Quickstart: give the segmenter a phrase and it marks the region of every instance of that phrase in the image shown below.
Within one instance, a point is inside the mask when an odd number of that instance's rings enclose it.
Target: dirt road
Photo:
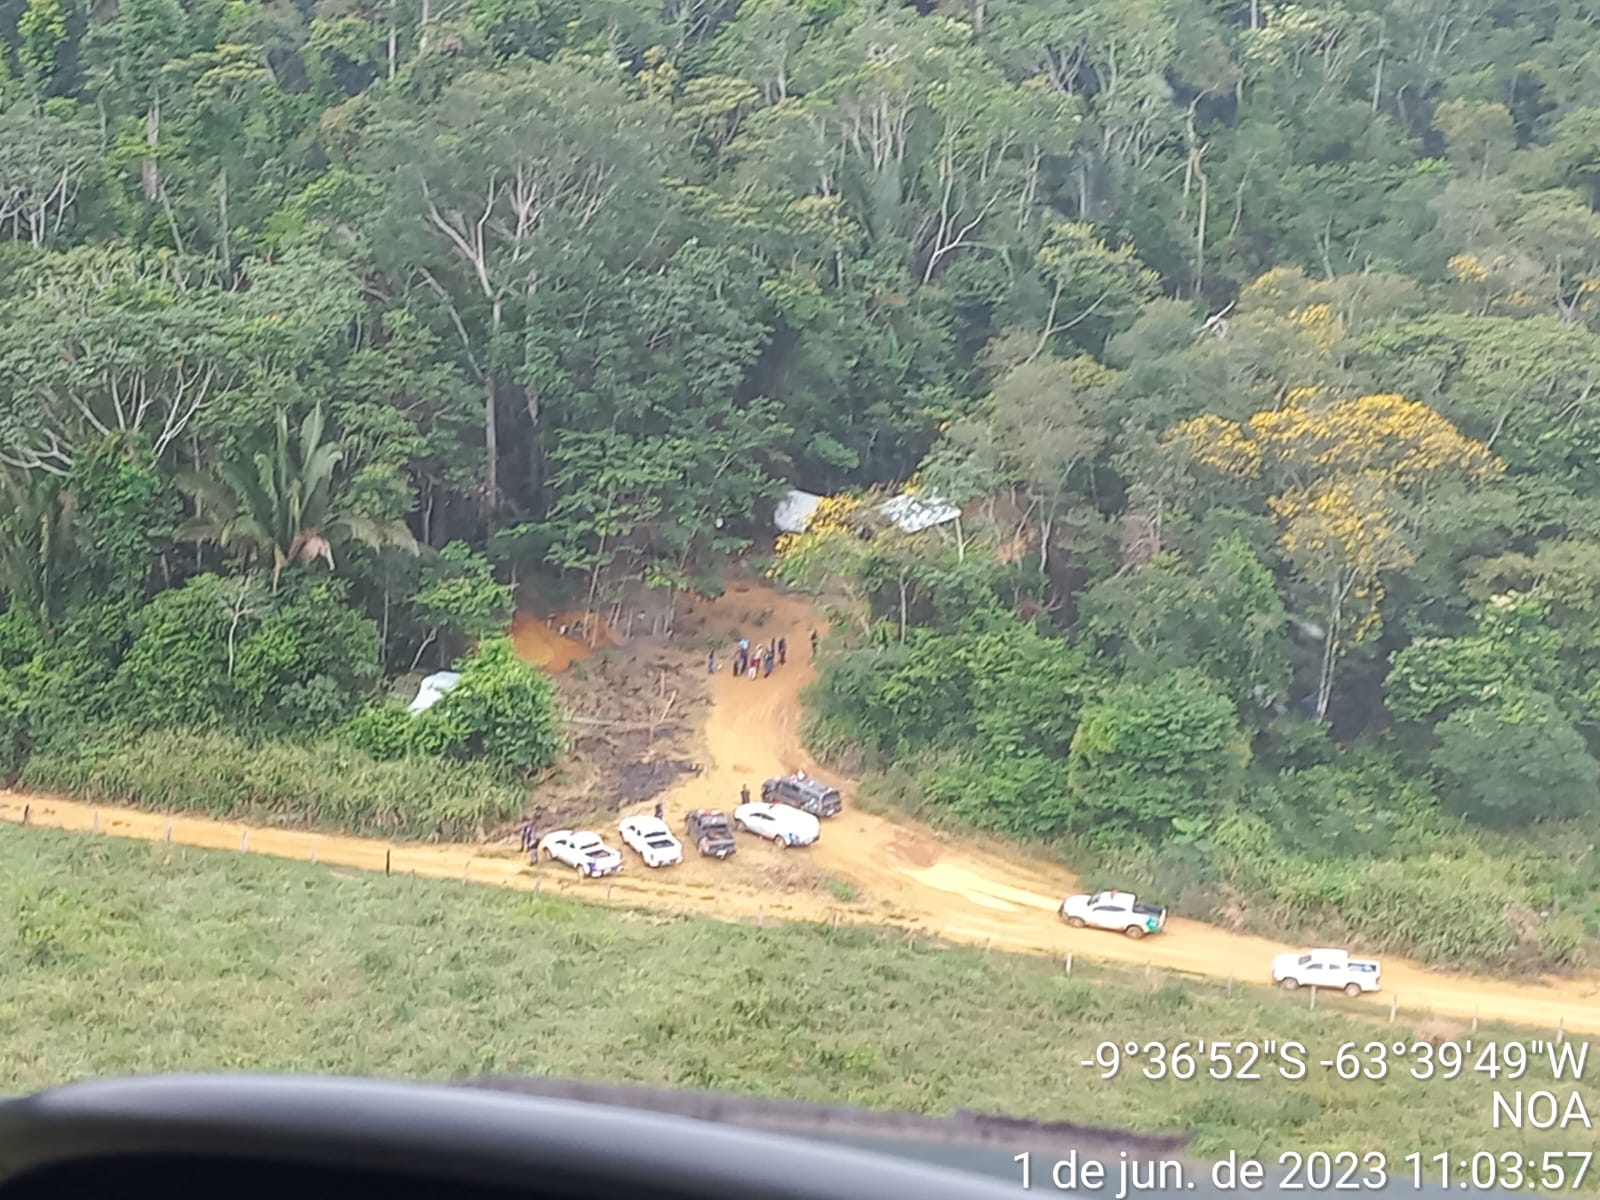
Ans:
[[[0,819],[45,825],[122,836],[238,851],[243,850],[376,871],[410,873],[694,914],[885,924],[998,949],[1143,964],[1211,977],[1262,981],[1272,956],[1290,947],[1183,919],[1172,919],[1163,935],[1136,942],[1103,932],[1068,930],[1056,915],[1061,897],[1078,886],[1071,872],[978,840],[949,838],[903,822],[862,812],[849,803],[852,783],[823,771],[801,748],[799,691],[812,679],[808,642],[816,615],[804,600],[749,586],[690,610],[680,623],[680,637],[730,640],[741,632],[755,643],[783,634],[790,641],[790,662],[767,679],[733,679],[725,664],[711,684],[714,703],[699,748],[703,770],[664,796],[668,821],[678,827],[683,811],[696,806],[733,807],[744,784],[756,793],[764,777],[801,768],[840,787],[847,799],[845,813],[826,822],[822,839],[811,849],[786,851],[742,837],[735,858],[721,864],[692,856],[682,866],[648,875],[632,856],[623,874],[608,882],[582,881],[552,864],[531,870],[509,847],[389,845],[377,841],[265,829],[187,818],[174,818],[0,792]],[[1406,1014],[1428,1011],[1448,1016],[1600,1034],[1600,974],[1518,983],[1437,973],[1403,960],[1385,958],[1385,995],[1365,1001],[1379,1011],[1396,995]],[[858,896],[847,903],[817,884],[819,873],[852,886]]]

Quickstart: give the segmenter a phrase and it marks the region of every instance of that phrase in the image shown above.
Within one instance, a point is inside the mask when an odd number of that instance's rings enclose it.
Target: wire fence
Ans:
[[[518,854],[463,852],[452,856],[436,845],[398,844],[294,830],[253,828],[210,820],[118,809],[106,820],[97,806],[83,822],[84,804],[5,800],[0,792],[0,814],[22,825],[94,834],[356,869],[389,877],[441,880],[505,888],[535,895],[626,907],[688,919],[708,919],[760,928],[794,923],[873,928],[909,948],[949,948],[953,945],[983,953],[1042,954],[1035,946],[952,940],[864,908],[839,905],[801,908],[778,901],[757,903],[754,913],[709,905],[703,896],[676,895],[653,881],[648,886],[617,879],[589,880],[543,863],[530,864]],[[1257,1000],[1276,990],[1279,1003],[1411,1028],[1420,1039],[1438,1042],[1476,1035],[1481,1026],[1542,1032],[1558,1043],[1569,1036],[1565,1014],[1542,1026],[1521,1020],[1514,1025],[1478,1011],[1445,1013],[1393,991],[1371,998],[1350,998],[1341,990],[1305,986],[1291,990],[1270,987],[1267,978],[1242,978],[1182,970],[1148,960],[1142,965],[1065,952],[1049,955],[1064,975],[1158,991],[1173,983],[1221,991],[1231,997],[1238,988],[1247,988]]]

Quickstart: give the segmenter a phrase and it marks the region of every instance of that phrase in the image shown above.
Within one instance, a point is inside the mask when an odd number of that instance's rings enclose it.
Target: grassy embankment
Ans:
[[[356,875],[244,856],[0,827],[0,1092],[113,1073],[208,1069],[288,1070],[441,1080],[476,1073],[540,1073],[743,1091],[933,1112],[959,1107],[1151,1130],[1194,1130],[1196,1153],[1272,1153],[1285,1148],[1414,1151],[1580,1149],[1593,1132],[1537,1135],[1490,1128],[1490,1080],[1477,1075],[1426,1084],[1401,1078],[1346,1083],[1318,1071],[1306,1082],[1149,1082],[1131,1073],[1110,1082],[1079,1066],[1103,1040],[1292,1038],[1329,1055],[1342,1041],[1371,1039],[1374,1024],[1274,995],[1170,983],[1153,988],[1136,974],[1064,977],[1059,964],[974,951],[922,949],[855,928],[758,929],[606,910],[567,901],[408,879]]]

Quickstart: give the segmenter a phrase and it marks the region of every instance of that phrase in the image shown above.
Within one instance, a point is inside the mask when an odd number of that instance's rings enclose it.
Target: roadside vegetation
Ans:
[[[482,1074],[541,1074],[744,1092],[939,1114],[958,1108],[1154,1131],[1193,1131],[1196,1153],[1270,1154],[1286,1148],[1387,1150],[1392,1156],[1464,1145],[1493,1151],[1583,1148],[1573,1133],[1492,1130],[1487,1116],[1492,1081],[1481,1075],[1438,1081],[1154,1082],[1131,1076],[1107,1081],[1079,1066],[1104,1041],[1148,1040],[1156,1030],[1182,1028],[1184,1038],[1295,1038],[1318,1050],[1373,1037],[1372,1023],[1263,992],[1096,973],[1066,978],[1057,962],[925,947],[847,927],[756,928],[611,911],[565,901],[435,882],[342,873],[244,856],[0,827],[0,1019],[0,1090],[13,1092],[122,1071],[294,1070],[438,1081]]]
[[[1494,5],[1453,0],[1083,0],[469,1],[450,3],[14,0],[0,7],[0,763],[4,779],[141,804],[412,836],[461,836],[515,811],[569,740],[548,682],[500,643],[516,581],[582,612],[666,612],[685,592],[715,592],[731,560],[766,553],[773,505],[791,484],[827,498],[813,529],[776,549],[782,577],[839,600],[809,727],[819,753],[869,772],[869,794],[940,821],[1049,844],[1076,867],[1228,923],[1411,952],[1436,963],[1515,970],[1582,965],[1600,938],[1600,418],[1600,172],[1594,164],[1596,28],[1577,0]],[[956,503],[962,517],[911,536],[876,518],[875,501],[906,490]],[[391,705],[384,682],[460,665],[463,685],[416,720]]]

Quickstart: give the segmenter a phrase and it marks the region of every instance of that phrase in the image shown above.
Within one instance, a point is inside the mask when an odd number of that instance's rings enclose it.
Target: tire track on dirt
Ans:
[[[406,844],[154,814],[0,791],[0,819],[63,828],[140,839],[222,850],[247,850],[301,861],[483,884],[697,916],[843,922],[895,927],[941,939],[1013,951],[1155,967],[1206,977],[1265,983],[1273,955],[1294,947],[1186,919],[1171,918],[1162,936],[1138,941],[1064,926],[1056,915],[1061,896],[1078,888],[1077,878],[1064,867],[1021,855],[990,840],[939,834],[904,820],[863,812],[852,804],[854,781],[824,770],[800,744],[800,692],[814,677],[806,644],[818,617],[807,601],[762,587],[733,585],[721,598],[689,608],[700,636],[729,639],[741,630],[754,641],[783,634],[794,648],[787,665],[759,680],[733,679],[725,666],[712,682],[713,705],[701,735],[702,774],[684,779],[662,798],[673,826],[691,806],[733,807],[744,784],[757,792],[761,778],[801,769],[840,788],[846,798],[845,812],[825,822],[823,838],[807,851],[784,851],[742,836],[738,855],[722,864],[690,856],[681,866],[650,874],[630,855],[623,873],[607,881],[580,881],[562,868],[528,866],[512,847]],[[1600,1033],[1600,973],[1518,982],[1437,972],[1405,960],[1385,957],[1385,994],[1360,1002],[1376,1014],[1396,995],[1409,1020],[1423,1012],[1592,1034]],[[836,900],[814,885],[817,871],[855,887],[857,900]]]

